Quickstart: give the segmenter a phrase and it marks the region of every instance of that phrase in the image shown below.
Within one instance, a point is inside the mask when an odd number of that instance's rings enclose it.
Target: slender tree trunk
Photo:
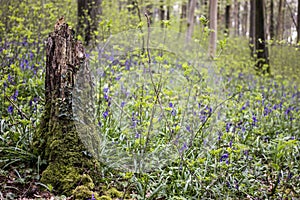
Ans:
[[[217,0],[210,0],[210,28],[211,30],[210,35],[209,52],[209,56],[213,58],[214,56],[215,58],[216,51],[217,33],[217,9],[218,5],[217,4]]]
[[[242,21],[242,35],[245,36],[246,36],[247,32],[248,16],[248,1],[246,1],[244,2],[244,6]]]
[[[166,20],[170,20],[171,9],[170,0],[167,0],[167,15],[166,13],[167,17],[166,15]]]
[[[298,0],[298,4],[297,19],[297,43],[299,43],[300,41],[300,0]]]
[[[159,13],[160,17],[161,25],[162,29],[164,26],[164,22],[163,22],[165,19],[165,11],[164,4],[164,0],[160,0],[160,7],[159,11],[160,15]]]
[[[237,36],[239,35],[239,5],[238,0],[234,0],[234,10],[233,15],[234,25],[233,29],[234,27],[233,31],[234,29],[234,35]]]
[[[228,36],[230,32],[230,30],[229,32],[230,26],[230,12],[231,6],[228,2],[225,9],[225,32]]]
[[[189,10],[187,22],[187,29],[186,38],[186,42],[189,42],[192,37],[193,33],[194,25],[194,15],[196,4],[196,0],[192,0],[190,1]]]
[[[275,35],[275,31],[274,20],[274,4],[273,0],[271,0],[270,5],[270,28],[269,26],[270,39],[274,39]]]
[[[94,38],[95,36],[93,32],[97,30],[98,24],[100,20],[100,15],[102,14],[102,10],[101,3],[102,5],[102,0],[78,0],[78,5],[77,3],[78,9],[78,23],[77,30],[78,34],[82,36],[84,39],[86,45],[89,45],[90,43]]]
[[[264,73],[270,73],[269,61],[268,48],[266,45],[265,31],[264,22],[264,0],[256,0],[256,7],[255,11],[256,15],[255,16],[255,27],[256,25],[255,34],[255,39],[257,59],[257,63],[256,65],[257,69]]]
[[[284,12],[284,8],[285,0],[279,0],[278,11],[277,25],[276,32],[276,37],[278,40],[282,40],[283,38],[283,26]]]
[[[255,16],[256,10],[256,0],[250,0],[250,22],[249,39],[249,45],[251,52],[251,57],[255,57],[254,56],[256,50],[255,41],[255,36],[256,28],[255,24],[256,14]]]
[[[187,9],[187,5],[185,1],[183,1],[181,7],[180,22],[179,32],[182,32],[182,28],[185,20],[186,20],[187,15],[186,13]]]

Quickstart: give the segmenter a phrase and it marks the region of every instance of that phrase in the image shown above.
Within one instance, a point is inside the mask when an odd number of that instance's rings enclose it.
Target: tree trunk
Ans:
[[[234,31],[235,36],[239,36],[240,30],[239,31],[240,26],[239,19],[239,9],[240,11],[239,6],[240,5],[239,2],[236,0],[235,0],[234,5],[234,29],[235,33]]]
[[[255,19],[255,27],[256,25],[255,34],[255,42],[257,58],[257,62],[256,65],[257,69],[264,73],[270,73],[268,49],[266,45],[265,31],[264,22],[264,0],[256,0],[256,5],[255,14],[256,12]]]
[[[191,0],[190,2],[188,16],[187,23],[187,27],[186,42],[189,42],[192,37],[193,33],[194,25],[194,15],[196,4],[196,0]]]
[[[102,8],[101,6],[102,0],[78,0],[78,5],[77,3],[78,9],[78,23],[77,30],[78,34],[82,36],[86,45],[89,45],[91,41],[95,38],[94,31],[96,31],[100,20],[100,16],[102,13]]]
[[[270,25],[269,29],[270,35],[270,39],[274,39],[275,35],[274,16],[274,4],[273,0],[271,0],[270,5]]]
[[[183,1],[181,7],[180,23],[179,32],[183,32],[182,29],[185,19],[186,21],[187,13],[186,15],[187,7],[186,2]]]
[[[297,43],[299,43],[300,41],[300,0],[298,0],[298,9],[297,24]]]
[[[256,8],[256,0],[250,0],[250,22],[249,39],[249,45],[251,52],[251,57],[255,57],[254,56],[256,50],[255,45],[255,34],[256,30],[255,23],[256,15],[255,17],[256,10],[255,12]]]
[[[159,10],[160,14],[158,15],[160,15],[161,25],[162,29],[164,27],[165,13],[164,4],[164,0],[161,0],[160,3],[160,9]]]
[[[77,72],[80,67],[87,66],[85,60],[85,52],[82,44],[74,39],[74,31],[65,23],[63,17],[56,22],[55,31],[51,33],[47,40],[46,51],[46,66],[45,89],[45,108],[39,129],[36,134],[34,140],[34,145],[42,159],[46,160],[48,165],[42,174],[41,183],[52,185],[55,192],[70,195],[75,188],[80,185],[88,190],[93,189],[93,182],[89,175],[85,175],[87,169],[93,169],[94,161],[83,154],[85,148],[78,135],[74,122],[72,107],[72,94]]]
[[[166,20],[170,20],[171,8],[170,4],[170,0],[167,0],[167,13]]]
[[[247,32],[248,16],[248,1],[245,1],[244,4],[244,8],[242,16],[242,35],[245,36],[246,36]]]
[[[210,35],[209,52],[209,56],[213,58],[214,56],[215,58],[216,50],[217,32],[217,9],[218,5],[217,4],[217,0],[210,0],[210,28],[211,30]]]
[[[276,37],[278,40],[282,40],[283,38],[283,26],[284,12],[284,8],[285,0],[280,0],[279,2],[278,13],[277,26],[276,33]]]
[[[230,32],[230,30],[229,32],[230,26],[230,11],[231,7],[229,3],[227,3],[225,10],[225,32],[228,36]]]

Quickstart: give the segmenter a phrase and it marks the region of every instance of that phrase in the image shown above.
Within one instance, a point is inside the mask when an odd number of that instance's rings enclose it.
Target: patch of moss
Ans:
[[[123,192],[118,191],[116,188],[112,188],[108,190],[104,193],[107,195],[113,198],[117,198],[116,197],[118,198],[123,197]]]
[[[100,197],[99,200],[112,200],[112,198],[108,196],[104,195]]]
[[[99,199],[99,195],[96,193],[90,190],[87,186],[83,185],[79,186],[78,186],[73,190],[72,194],[74,199],[76,200],[91,199],[92,197],[93,194],[95,196],[93,197],[97,200],[101,199],[101,196]]]

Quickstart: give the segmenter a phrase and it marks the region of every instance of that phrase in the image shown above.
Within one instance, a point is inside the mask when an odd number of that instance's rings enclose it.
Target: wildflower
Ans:
[[[127,60],[125,62],[125,68],[126,70],[130,70],[131,64],[131,62]]]
[[[270,113],[273,111],[266,106],[264,106],[264,116],[266,116]]]
[[[140,138],[140,134],[138,133],[136,133],[135,136],[136,139]]]
[[[18,94],[18,90],[16,90],[12,97],[12,98],[15,102],[17,99]]]
[[[121,102],[121,107],[122,109],[125,105],[125,102],[123,102],[125,101]]]
[[[92,196],[91,200],[96,200],[96,199],[93,193]]]
[[[222,155],[220,159],[220,163],[221,162],[228,159],[229,157],[228,153],[226,153]]]
[[[171,114],[174,116],[177,114],[173,104],[171,101],[169,104],[170,109],[171,107],[172,109]]]
[[[189,125],[187,127],[186,125],[186,130],[189,132],[191,132],[191,129]]]
[[[13,108],[14,110],[13,106],[10,105],[8,108],[8,113],[11,114],[13,113]]]
[[[255,126],[258,121],[255,115],[254,117],[253,115],[252,120],[253,120],[252,125]]]
[[[229,132],[230,130],[230,126],[231,128],[232,124],[231,122],[227,122],[226,125],[226,132]]]
[[[181,148],[180,148],[179,152],[182,153],[187,149],[188,149],[186,142],[185,142]]]
[[[109,114],[107,109],[103,114],[103,117],[106,118],[107,118]]]

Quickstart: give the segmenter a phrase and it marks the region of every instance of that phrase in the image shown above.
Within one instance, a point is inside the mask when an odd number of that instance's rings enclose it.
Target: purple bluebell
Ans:
[[[125,105],[125,102],[123,100],[121,103],[121,107],[122,109]]]
[[[8,108],[8,113],[11,114],[12,114],[14,109],[13,106],[10,105]]]
[[[228,153],[225,153],[221,156],[220,161],[221,162],[228,159],[229,157]]]
[[[17,89],[13,95],[12,94],[12,98],[15,102],[17,99],[18,95],[18,91]]]
[[[254,117],[253,115],[252,120],[253,120],[252,125],[255,126],[256,125],[258,121],[255,115]]]
[[[132,63],[128,60],[126,60],[125,63],[125,68],[126,70],[130,70],[131,64]]]
[[[191,129],[189,125],[188,126],[187,124],[186,129],[189,133],[190,131],[191,133]]]
[[[230,130],[230,126],[231,128],[232,124],[231,122],[227,122],[226,125],[226,132],[229,132]]]
[[[107,118],[109,114],[107,109],[103,114],[103,117],[106,118]]]
[[[186,143],[185,142],[181,148],[180,148],[179,152],[182,153],[187,149],[188,149],[188,147]]]

